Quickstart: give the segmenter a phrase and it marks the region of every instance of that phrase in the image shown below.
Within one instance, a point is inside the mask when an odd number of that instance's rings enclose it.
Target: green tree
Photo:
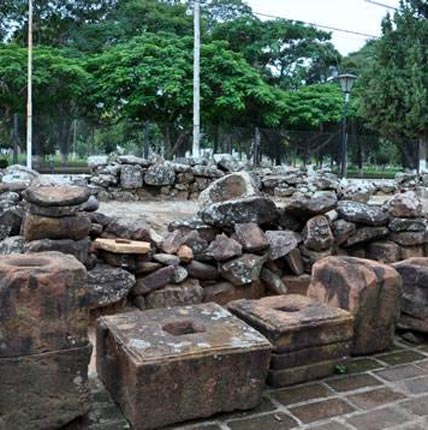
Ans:
[[[361,110],[364,117],[373,129],[378,129],[382,136],[398,144],[408,166],[416,167],[419,146],[419,159],[426,160],[426,149],[428,114],[428,47],[426,43],[428,39],[428,23],[427,6],[425,1],[417,0],[406,0],[401,3],[399,9],[392,18],[388,16],[384,19],[382,27],[383,34],[381,38],[376,44],[374,52],[375,56],[362,78],[361,93]]]

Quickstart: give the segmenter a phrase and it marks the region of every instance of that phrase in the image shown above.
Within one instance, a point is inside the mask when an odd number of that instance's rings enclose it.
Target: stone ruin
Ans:
[[[0,183],[0,304],[0,393],[9,393],[0,404],[0,428],[15,428],[58,429],[89,411],[87,372],[90,350],[87,335],[90,310],[94,316],[121,311],[118,315],[100,317],[97,323],[97,369],[100,377],[135,429],[149,429],[231,410],[252,408],[260,402],[264,382],[283,387],[330,375],[351,355],[360,356],[386,350],[392,343],[396,328],[428,334],[425,290],[428,267],[426,231],[427,221],[421,202],[413,191],[398,193],[381,206],[350,200],[340,200],[332,190],[316,191],[309,197],[294,198],[277,205],[270,194],[261,192],[258,178],[244,171],[222,176],[199,193],[200,212],[190,219],[173,221],[166,236],[162,238],[143,222],[113,218],[98,211],[98,204],[90,187],[53,185],[23,169],[20,180]],[[203,393],[209,397],[202,407],[197,401]],[[186,374],[195,375],[190,384]]]

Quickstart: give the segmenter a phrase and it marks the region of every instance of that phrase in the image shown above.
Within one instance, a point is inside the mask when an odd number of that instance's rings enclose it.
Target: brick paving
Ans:
[[[255,410],[218,415],[209,419],[168,427],[169,430],[335,430],[426,430],[428,426],[428,345],[412,346],[399,339],[396,343],[392,351],[370,357],[354,358],[347,365],[346,374],[287,388],[278,389],[266,388],[263,397],[263,401]],[[84,428],[91,430],[114,430],[131,429],[100,382],[92,375],[91,381],[93,405]],[[77,427],[67,427],[67,430],[73,430]]]

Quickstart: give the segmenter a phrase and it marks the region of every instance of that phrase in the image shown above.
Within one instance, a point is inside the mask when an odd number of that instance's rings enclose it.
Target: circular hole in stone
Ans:
[[[47,265],[51,262],[47,259],[42,257],[32,256],[21,256],[23,257],[19,257],[11,258],[7,260],[7,264],[17,267],[42,267]]]
[[[166,324],[161,329],[174,336],[180,336],[190,334],[205,332],[206,328],[202,324],[189,320],[182,321],[173,321]]]
[[[302,309],[299,306],[290,304],[291,305],[287,305],[277,308],[276,309],[276,310],[288,313],[293,313],[298,312]]]

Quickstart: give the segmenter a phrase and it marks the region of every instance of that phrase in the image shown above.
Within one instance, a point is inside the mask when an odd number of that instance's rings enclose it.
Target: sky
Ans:
[[[375,36],[379,36],[381,31],[380,27],[383,16],[388,12],[387,8],[376,5],[365,0],[246,0],[255,13],[262,13],[289,19],[298,20],[344,29]],[[358,50],[364,45],[368,37],[334,31],[332,31],[332,39],[334,44],[341,54],[345,55]],[[394,7],[398,6],[399,0],[373,0],[377,2]],[[262,16],[258,16],[262,19],[267,19]]]

